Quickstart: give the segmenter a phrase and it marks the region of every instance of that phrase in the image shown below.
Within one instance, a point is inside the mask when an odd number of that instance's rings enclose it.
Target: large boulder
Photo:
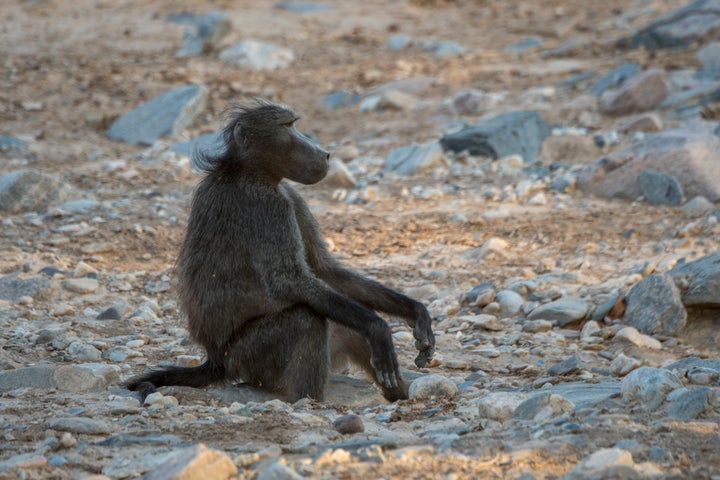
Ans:
[[[10,214],[23,213],[33,211],[41,212],[47,210],[49,206],[58,205],[73,200],[77,200],[83,197],[82,193],[54,176],[48,175],[33,169],[22,169],[0,175],[0,212]]]
[[[684,305],[690,307],[713,308],[720,308],[720,248],[714,252],[691,262],[684,263],[673,268],[668,273],[676,279],[681,279],[684,281],[678,283],[686,283],[687,287],[681,291],[682,301]]]
[[[720,200],[720,139],[717,132],[720,127],[716,122],[698,121],[691,122],[683,127],[646,135],[644,139],[625,149],[613,152],[590,163],[581,170],[578,179],[578,185],[581,190],[601,197],[635,199],[642,194],[640,174],[648,169],[673,176],[679,183],[685,195],[689,198],[696,196],[703,196],[712,202]]]

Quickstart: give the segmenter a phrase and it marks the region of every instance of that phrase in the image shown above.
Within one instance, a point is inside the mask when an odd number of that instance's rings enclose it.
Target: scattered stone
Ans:
[[[182,45],[175,55],[179,58],[198,56],[212,49],[217,47],[220,41],[232,28],[232,24],[229,18],[223,12],[217,11],[213,11],[202,15],[194,14],[186,14],[178,16],[170,16],[167,20],[189,25],[188,29],[184,32]]]
[[[533,320],[542,319],[551,321],[554,325],[562,327],[569,324],[580,320],[584,318],[588,311],[588,304],[583,300],[577,297],[565,296],[557,300],[541,305],[528,314],[528,319]]]
[[[438,167],[447,167],[449,162],[438,142],[432,142],[430,143],[412,145],[398,148],[391,153],[385,160],[384,169],[387,171],[392,171],[404,176],[408,176]]]
[[[628,133],[637,131],[646,132],[657,132],[663,130],[663,125],[661,120],[655,113],[646,113],[630,119],[626,121],[618,127],[618,130],[623,133]]]
[[[274,6],[279,9],[291,11],[295,13],[317,13],[332,10],[333,6],[328,4],[313,2],[297,2],[290,1],[286,2],[279,2]]]
[[[683,211],[692,217],[697,217],[711,213],[715,210],[715,206],[704,197],[702,196],[696,196],[682,206]]]
[[[468,90],[460,92],[453,97],[453,106],[456,112],[462,115],[477,115],[483,113],[496,106],[502,98],[502,95],[483,92],[479,90]]]
[[[691,197],[700,195],[712,202],[720,201],[720,184],[711,179],[720,178],[720,162],[716,161],[716,152],[720,151],[720,137],[713,132],[718,127],[714,122],[693,121],[682,127],[645,135],[644,139],[625,149],[609,154],[590,163],[581,169],[578,178],[578,186],[587,193],[607,198],[619,197],[633,200],[641,194],[639,176],[644,170],[649,169],[671,175],[679,182],[685,195]]]
[[[122,315],[116,307],[112,306],[100,312],[97,316],[95,320],[122,320]]]
[[[682,383],[678,377],[670,370],[647,367],[641,367],[630,372],[623,380],[621,386],[621,393],[625,401],[638,401],[642,403],[645,410],[650,411],[654,410],[660,406],[663,402],[668,393],[677,388],[682,388]]]
[[[641,333],[634,327],[625,327],[619,330],[615,336],[616,339],[624,340],[640,348],[646,348],[654,350],[659,350],[663,347],[659,341],[652,337]]]
[[[608,73],[597,79],[589,88],[592,93],[596,96],[600,96],[609,89],[618,87],[626,80],[640,71],[640,65],[633,62],[624,62]]]
[[[9,370],[0,371],[0,392],[6,392],[22,388],[27,388],[48,389],[54,387],[54,375],[57,367],[49,366],[35,366]]]
[[[474,287],[466,294],[463,300],[463,305],[474,305],[479,307],[483,307],[494,300],[496,294],[494,282],[485,282]]]
[[[391,36],[387,39],[386,44],[389,49],[393,51],[398,51],[410,46],[413,44],[413,39],[411,36],[403,34],[397,34]]]
[[[591,320],[586,322],[581,331],[580,336],[581,341],[587,343],[592,343],[598,336],[601,332],[601,328],[599,324],[595,320]]]
[[[59,418],[53,419],[48,422],[48,428],[59,431],[74,433],[94,435],[103,435],[111,433],[113,429],[111,425],[104,421],[81,417],[69,417],[65,418]]]
[[[694,261],[680,264],[675,267],[668,272],[676,281],[682,281],[686,282],[687,287],[683,288],[681,295],[683,304],[689,307],[708,308],[716,308],[720,307],[720,248],[718,250],[710,254],[704,256]]]
[[[453,41],[428,41],[423,44],[422,48],[424,51],[431,52],[438,57],[446,57],[460,55],[468,51],[465,47]]]
[[[364,431],[364,425],[361,417],[357,415],[352,414],[348,414],[340,417],[333,421],[332,425],[335,430],[342,434],[349,434],[360,433]]]
[[[45,211],[51,206],[61,204],[68,201],[81,198],[82,194],[74,188],[54,177],[32,169],[26,169],[13,171],[0,175],[0,211],[9,214],[22,213],[34,211],[39,212]]]
[[[513,53],[517,53],[525,51],[530,49],[534,47],[542,45],[544,42],[541,37],[533,36],[535,37],[529,37],[514,43],[503,48],[504,51]]]
[[[547,370],[548,375],[556,376],[560,376],[565,375],[579,371],[582,365],[580,359],[577,355],[574,355],[560,362],[550,366]]]
[[[547,320],[533,320],[524,323],[522,329],[524,332],[533,333],[537,333],[550,331],[553,327],[553,323]]]
[[[115,120],[106,133],[110,138],[132,144],[150,145],[164,135],[175,137],[191,124],[205,108],[208,94],[205,85],[186,85],[168,91],[142,104]]]
[[[644,278],[633,286],[626,296],[626,306],[623,320],[626,324],[634,327],[641,332],[651,335],[659,334],[666,335],[674,335],[686,324],[687,314],[681,300],[680,292],[670,275],[654,273]]]
[[[514,392],[490,392],[478,400],[478,412],[480,418],[493,420],[501,423],[507,420],[527,398],[525,394]]]
[[[356,184],[356,180],[345,164],[340,160],[333,158],[330,162],[329,169],[327,174],[321,183],[325,185],[333,187],[350,188],[354,187]]]
[[[412,399],[424,399],[434,397],[454,397],[458,392],[458,387],[453,381],[441,375],[434,374],[424,375],[412,381],[409,387],[409,397]]]
[[[377,109],[382,110],[395,110],[400,111],[412,109],[418,102],[417,98],[410,94],[397,90],[392,89],[383,92],[379,97],[377,105]]]
[[[53,385],[60,391],[75,392],[85,392],[105,390],[109,385],[118,383],[120,381],[119,368],[115,366],[100,364],[82,364],[78,365],[68,365],[59,367],[53,374],[52,381]]]
[[[62,283],[63,288],[68,291],[75,293],[82,294],[87,294],[95,292],[99,286],[98,280],[93,278],[72,278],[68,279],[65,279]]]
[[[514,419],[533,421],[537,423],[546,421],[565,413],[572,413],[576,406],[570,401],[560,395],[552,393],[542,393],[529,398],[522,402],[515,410],[510,417]]]
[[[583,479],[640,478],[637,474],[633,477],[632,472],[625,472],[623,476],[610,476],[610,470],[619,467],[633,467],[634,464],[632,454],[628,451],[616,448],[602,449],[586,457],[574,467],[563,478],[568,480]]]
[[[27,149],[26,142],[14,136],[0,134],[0,157],[4,158],[23,157],[28,155],[29,153]]]
[[[641,191],[645,197],[648,203],[656,205],[680,205],[683,198],[683,193],[681,185],[676,178],[668,174],[654,171],[650,169],[646,169],[641,172],[639,178]]]
[[[361,97],[360,93],[339,91],[324,96],[321,102],[324,108],[330,110],[342,108],[360,103]]]
[[[500,306],[500,314],[502,318],[510,318],[520,313],[522,307],[525,301],[521,295],[511,290],[502,290],[496,293],[496,300]]]
[[[669,48],[686,47],[692,43],[712,38],[720,28],[720,0],[695,0],[685,6],[670,12],[656,19],[629,37],[624,38],[619,41],[620,46],[628,46],[635,48],[641,45],[650,50]]]
[[[0,299],[4,300],[8,300],[15,303],[19,302],[22,297],[29,296],[33,298],[45,296],[52,288],[52,282],[48,279],[44,277],[34,277],[20,278],[18,272],[0,277]]]
[[[515,154],[521,155],[526,163],[533,163],[535,160],[543,141],[549,134],[549,128],[540,115],[534,111],[516,111],[503,114],[484,120],[477,124],[454,133],[446,135],[439,141],[443,149],[457,153],[467,151],[472,155],[490,157],[495,159]]]
[[[711,71],[715,71],[720,70],[720,41],[715,41],[707,44],[697,51],[696,56],[702,65],[704,70]]]
[[[610,364],[610,370],[613,375],[618,376],[624,376],[630,372],[638,368],[642,365],[642,362],[634,358],[626,356],[621,352]]]
[[[601,99],[600,108],[603,113],[616,116],[649,110],[660,104],[668,96],[670,85],[664,70],[654,68],[637,74],[628,79],[617,91],[606,95]]]
[[[94,346],[81,341],[74,341],[67,347],[67,354],[76,360],[84,362],[100,362],[103,354]]]
[[[293,52],[286,48],[281,47],[271,43],[266,43],[253,40],[245,40],[230,48],[225,49],[220,52],[219,58],[224,61],[239,67],[256,71],[265,70],[273,70],[289,66],[295,59]]]
[[[230,457],[222,451],[211,449],[201,443],[191,447],[175,452],[168,458],[144,475],[144,480],[200,480],[207,479],[228,480],[237,478],[237,468]]]
[[[706,412],[710,413],[720,407],[720,400],[716,389],[705,387],[698,387],[682,392],[677,395],[673,391],[668,397],[669,405],[667,411],[668,417],[683,421],[689,421],[697,418]]]

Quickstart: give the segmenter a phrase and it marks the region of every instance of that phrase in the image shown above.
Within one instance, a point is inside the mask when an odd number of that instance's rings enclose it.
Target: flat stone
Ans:
[[[716,42],[711,42],[705,45],[696,52],[696,56],[702,65],[704,70],[714,70],[712,71],[720,70],[720,41],[714,41]]]
[[[5,392],[21,388],[26,388],[49,389],[55,387],[54,376],[57,367],[53,366],[35,366],[11,370],[4,370],[0,371],[0,392]]]
[[[667,273],[675,279],[687,282],[687,288],[683,289],[681,293],[682,302],[685,306],[703,308],[720,308],[720,248],[714,252],[693,261],[680,264],[676,266]]]
[[[696,419],[705,412],[712,412],[715,408],[720,406],[717,390],[706,387],[697,387],[689,390],[673,398],[668,398],[670,401],[667,411],[668,417],[682,421],[688,421]]]
[[[409,176],[438,167],[447,167],[449,162],[438,142],[431,142],[429,143],[412,145],[399,148],[395,150],[385,159],[384,170],[394,172],[404,176]]]
[[[533,36],[534,37],[529,37],[514,43],[503,48],[504,51],[514,53],[518,53],[532,48],[538,46],[543,45],[544,41],[541,37]]]
[[[63,280],[62,285],[65,290],[75,293],[82,294],[87,294],[92,293],[98,289],[99,283],[97,279],[89,278],[71,278]]]
[[[454,397],[458,392],[458,387],[453,381],[441,375],[434,374],[424,375],[415,379],[409,386],[409,397],[412,399],[421,399],[435,397]]]
[[[413,39],[411,36],[402,34],[397,34],[391,36],[387,39],[386,44],[389,49],[393,51],[398,51],[403,49],[413,44]]]
[[[655,113],[646,113],[629,119],[627,120],[618,127],[618,130],[623,133],[628,133],[637,131],[646,132],[657,132],[663,130],[663,124],[660,118]]]
[[[643,363],[638,360],[627,356],[622,353],[620,353],[610,364],[609,368],[611,373],[616,376],[624,376],[633,370],[640,367]]]
[[[666,369],[675,371],[680,376],[685,376],[691,370],[695,368],[704,368],[714,370],[720,372],[720,358],[709,358],[703,359],[693,356],[687,356],[665,367]]]
[[[68,201],[79,199],[83,196],[81,192],[53,176],[48,175],[32,169],[25,169],[13,171],[0,175],[0,212],[11,214],[22,213],[34,211],[39,212],[44,212],[51,206],[58,205]]]
[[[588,311],[589,306],[585,301],[577,297],[567,296],[554,301],[541,305],[528,314],[528,319],[533,320],[542,319],[551,321],[556,326],[564,326],[584,318]]]
[[[187,85],[172,89],[142,104],[115,120],[106,133],[110,138],[132,144],[150,145],[163,136],[175,137],[191,124],[205,108],[208,94],[205,85]]]
[[[682,206],[683,211],[689,216],[694,217],[698,217],[704,215],[710,214],[715,211],[715,207],[713,203],[709,202],[705,197],[700,196],[696,196],[690,200]]]
[[[322,104],[325,109],[330,110],[338,109],[354,105],[360,102],[362,96],[358,93],[354,92],[337,91],[324,96],[321,101]]]
[[[554,393],[544,392],[533,396],[521,403],[512,414],[511,418],[515,419],[542,422],[565,413],[572,413],[575,407],[574,404],[562,396]]]
[[[286,2],[280,2],[275,5],[275,8],[291,11],[295,13],[317,13],[332,10],[333,6],[329,4],[313,2],[295,2],[290,1]]]
[[[576,409],[580,409],[593,408],[597,405],[601,404],[612,398],[618,396],[621,392],[621,384],[617,381],[607,381],[593,384],[582,382],[566,382],[543,388],[543,392],[557,394],[568,400],[574,404]]]
[[[714,132],[718,127],[717,122],[689,121],[682,127],[646,134],[644,138],[628,148],[610,153],[591,162],[580,170],[578,177],[578,187],[585,192],[605,198],[624,198],[633,200],[642,194],[639,179],[640,174],[647,169],[672,175],[679,183],[687,197],[704,196],[709,202],[717,202],[720,198],[720,184],[714,180],[720,177],[720,165],[717,154],[720,150],[720,137]]]
[[[652,411],[659,407],[663,402],[668,393],[675,389],[684,386],[676,374],[669,370],[647,367],[641,367],[629,373],[622,381],[621,392],[624,400],[629,401],[638,401],[642,403],[646,411]]]
[[[33,298],[42,297],[48,293],[52,289],[53,283],[47,278],[38,276],[34,277],[20,278],[18,273],[14,273],[0,277],[0,299],[17,303],[22,297],[29,296]]]
[[[454,41],[428,41],[423,44],[422,48],[424,51],[431,52],[438,57],[448,57],[462,54],[466,52],[467,48]]]
[[[119,371],[119,367],[101,364],[83,364],[79,365],[69,365],[58,367],[53,374],[53,384],[58,390],[72,392],[81,392],[98,391],[105,390],[111,384],[119,383],[120,379]]]
[[[494,158],[500,158],[516,154],[521,155],[526,163],[533,163],[544,140],[549,135],[549,127],[538,113],[534,111],[516,111],[498,115],[494,117],[480,121],[478,124],[444,136],[440,141],[443,149],[457,153],[467,151],[472,155]]]
[[[258,71],[267,70],[273,70],[289,66],[295,59],[293,52],[289,49],[270,43],[250,39],[245,40],[234,46],[223,50],[219,53],[219,58],[224,61],[241,68]]]
[[[0,134],[0,157],[4,158],[23,157],[28,155],[29,153],[26,142],[17,137],[10,135],[4,135]]]
[[[601,112],[611,115],[626,115],[630,113],[645,111],[653,108],[658,105],[668,96],[670,85],[664,70],[654,68],[634,75],[630,78],[616,91],[603,96],[600,103]]]
[[[222,451],[210,449],[202,443],[176,452],[154,468],[143,475],[144,480],[202,480],[207,479],[228,480],[237,478],[237,468],[230,457]]]
[[[510,417],[520,404],[524,402],[527,398],[526,394],[515,392],[490,392],[478,400],[478,413],[480,418],[493,420],[501,423],[505,421]]]
[[[681,185],[676,178],[671,175],[649,169],[641,171],[639,178],[641,191],[645,197],[648,203],[656,205],[681,205],[683,198],[683,193]]]
[[[650,50],[669,48],[686,47],[695,42],[713,38],[720,28],[720,0],[695,0],[680,8],[672,11],[656,19],[629,37],[621,39],[619,43],[623,46],[637,47],[641,45]]]
[[[634,285],[626,296],[626,306],[623,318],[624,323],[635,328],[643,333],[651,335],[659,334],[666,335],[674,335],[686,324],[687,313],[682,303],[680,292],[669,274],[651,274]]]
[[[581,367],[581,361],[577,355],[574,355],[558,363],[551,365],[547,370],[548,375],[557,376],[561,376],[578,371]]]
[[[610,88],[614,88],[619,86],[626,80],[640,71],[640,65],[634,62],[624,62],[617,67],[606,74],[598,78],[590,87],[590,92],[597,96],[601,95]]]
[[[57,418],[49,421],[47,427],[54,430],[74,433],[96,435],[103,435],[111,433],[113,430],[112,426],[107,422],[83,417],[68,417],[66,418]]]

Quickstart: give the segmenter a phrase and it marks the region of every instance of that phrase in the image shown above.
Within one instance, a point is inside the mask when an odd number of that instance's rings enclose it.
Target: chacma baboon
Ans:
[[[344,267],[328,253],[316,222],[303,198],[283,178],[308,185],[320,181],[327,174],[329,154],[295,129],[296,114],[287,107],[258,99],[254,105],[233,108],[224,133],[224,151],[216,156],[205,155],[201,159],[206,175],[195,191],[186,234],[177,262],[179,305],[187,318],[191,337],[206,349],[207,360],[198,367],[177,367],[150,372],[131,380],[126,387],[146,393],[162,385],[182,385],[200,387],[227,380],[241,381],[293,401],[307,396],[322,401],[330,370],[350,360],[372,375],[389,401],[407,398],[407,386],[402,380],[389,326],[374,310],[405,318],[413,331],[419,353],[414,363],[423,368],[434,355],[435,341],[428,312],[422,304]]]

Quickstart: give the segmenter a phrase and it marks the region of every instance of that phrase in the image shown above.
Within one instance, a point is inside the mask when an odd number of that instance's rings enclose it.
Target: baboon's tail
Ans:
[[[157,387],[174,385],[200,388],[221,381],[225,379],[225,369],[223,365],[219,365],[206,360],[202,365],[195,367],[171,367],[161,370],[156,370],[133,378],[126,383],[125,387],[132,391],[138,391],[141,395],[143,402],[146,396],[154,392]]]

